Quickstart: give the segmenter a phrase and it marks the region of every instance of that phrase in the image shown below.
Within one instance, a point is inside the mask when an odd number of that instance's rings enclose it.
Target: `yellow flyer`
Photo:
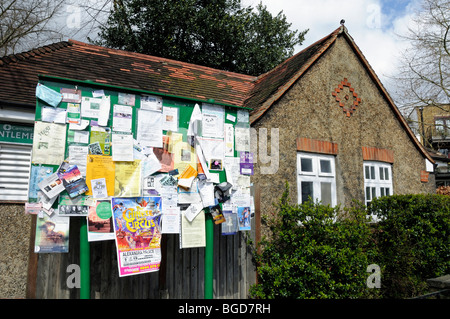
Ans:
[[[119,197],[139,197],[141,193],[141,160],[136,160],[132,162],[115,162],[115,185],[114,196]]]
[[[95,155],[88,155],[87,161],[86,174],[86,183],[90,189],[85,195],[92,195],[91,180],[93,180],[101,178],[105,178],[107,190],[107,196],[114,196],[115,170],[115,162],[113,161],[111,156]]]

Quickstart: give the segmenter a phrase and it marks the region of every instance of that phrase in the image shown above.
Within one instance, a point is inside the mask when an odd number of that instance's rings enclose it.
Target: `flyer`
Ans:
[[[40,166],[31,166],[30,178],[29,187],[29,201],[34,202],[37,200],[38,196],[39,189],[38,184],[43,180],[47,178],[51,175],[53,174],[53,168],[39,165]]]
[[[235,207],[231,205],[223,205],[223,214],[226,221],[225,222],[221,224],[222,230],[221,228],[222,234],[223,235],[233,235],[237,233],[238,231],[238,223],[237,214],[235,211]]]
[[[54,213],[51,217],[44,213],[43,218],[37,218],[36,225],[36,231],[34,251],[36,253],[67,253],[69,249],[69,235],[70,217],[60,216]]]
[[[113,108],[113,131],[130,132],[131,132],[132,126],[132,121],[133,109],[131,106],[115,104]]]
[[[59,196],[58,209],[58,216],[87,216],[88,214],[89,205],[91,201],[90,197],[84,196],[80,196],[76,198],[70,198],[67,194],[62,194]]]
[[[87,217],[88,231],[88,241],[115,240],[115,234],[113,230],[113,226],[111,204],[110,200],[98,200],[91,206],[89,206],[89,213]]]
[[[249,230],[251,229],[251,220],[250,207],[238,207],[237,210],[238,217],[239,223],[239,229],[240,231]]]
[[[117,253],[119,272],[120,277],[158,271],[160,267],[161,257],[161,197],[145,197],[119,198],[113,197],[111,200],[112,211]]]
[[[48,122],[35,121],[32,154],[32,164],[38,164],[59,165],[64,160],[66,139],[66,124],[46,123]]]
[[[102,100],[101,98],[97,98],[89,97],[84,96],[83,98],[82,96],[81,107],[81,117],[86,118],[93,118],[98,119],[99,114],[100,112],[100,108]]]
[[[224,107],[217,105],[210,104],[204,103],[202,106],[202,133],[203,137],[207,137],[222,138],[224,137],[224,124],[225,112]]]
[[[114,195],[115,162],[113,161],[111,156],[92,155],[88,155],[87,159],[86,178],[86,183],[88,186],[91,185],[91,180],[99,179],[100,178],[105,178],[106,188],[108,197]],[[93,195],[92,191],[90,188],[86,193],[86,195]]]
[[[164,208],[162,212],[162,233],[179,233],[180,231],[180,207],[178,206],[163,206]]]
[[[240,174],[243,175],[253,175],[254,172],[253,167],[253,153],[245,151],[244,152],[240,152]]]
[[[181,229],[180,244],[180,248],[185,248],[204,247],[206,246],[205,223],[205,213],[199,213],[190,223],[186,216],[185,211],[182,211],[181,216]]]
[[[137,139],[140,144],[146,146],[151,147],[155,147],[159,148],[163,147],[163,138],[162,117],[162,113],[157,111],[145,110],[140,109],[138,112],[137,125]]]
[[[121,197],[136,197],[141,195],[141,160],[137,160],[132,162],[115,162],[115,183],[114,196]]]
[[[140,109],[145,110],[161,111],[162,109],[162,101],[163,103],[162,97],[149,95],[142,95],[140,99]]]
[[[57,172],[58,177],[62,182],[65,189],[71,198],[73,198],[79,195],[83,194],[88,190],[88,186],[87,186],[84,178],[81,174],[80,171],[76,165],[71,165],[67,162],[63,162]]]
[[[38,186],[44,194],[46,196],[49,198],[53,198],[61,193],[65,189],[63,184],[61,180],[59,178],[57,173],[54,173],[49,176],[38,183]]]

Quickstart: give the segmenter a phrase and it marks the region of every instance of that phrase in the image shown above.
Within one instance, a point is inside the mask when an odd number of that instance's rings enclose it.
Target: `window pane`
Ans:
[[[369,166],[365,166],[365,177],[366,179],[370,179],[370,168]]]
[[[313,182],[303,182],[302,180],[301,185],[301,193],[302,203],[307,202],[309,199],[310,196],[313,200],[314,199],[313,186]]]
[[[371,192],[370,187],[366,187],[366,200],[369,200],[370,202],[371,198]]]
[[[371,179],[375,179],[375,167],[373,166],[370,167],[371,171]]]
[[[376,198],[376,188],[374,187],[371,188],[372,194],[372,198],[371,196],[372,199]]]
[[[380,190],[380,194],[381,196],[385,196],[385,188],[381,187]]]
[[[324,205],[331,205],[332,203],[332,184],[329,182],[321,182],[321,203]]]
[[[331,166],[331,161],[329,160],[320,160],[320,171],[323,173],[332,173]]]
[[[385,188],[385,194],[386,196],[390,196],[390,189],[389,188]]]
[[[380,179],[380,180],[384,180],[384,168],[383,167],[379,167]]]
[[[313,170],[312,159],[308,158],[301,158],[301,171],[306,172],[313,172]]]
[[[385,172],[384,177],[385,175],[385,180],[389,180],[390,178],[389,174],[389,170],[388,167],[385,167]]]

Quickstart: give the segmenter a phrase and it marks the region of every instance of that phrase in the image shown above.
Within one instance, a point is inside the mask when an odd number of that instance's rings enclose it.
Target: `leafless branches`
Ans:
[[[399,66],[399,72],[395,79],[400,92],[397,103],[406,112],[418,107],[424,107],[431,106],[442,108],[442,106],[450,103],[450,54],[449,50],[450,28],[450,0],[424,0],[422,10],[416,14],[414,26],[409,28],[409,34],[404,37],[411,42],[411,47],[404,52],[401,63]]]
[[[14,53],[25,48],[29,48],[29,44],[38,43],[44,40],[58,35],[58,29],[53,27],[51,23],[57,16],[66,0],[2,0],[0,3],[0,55],[5,55]]]

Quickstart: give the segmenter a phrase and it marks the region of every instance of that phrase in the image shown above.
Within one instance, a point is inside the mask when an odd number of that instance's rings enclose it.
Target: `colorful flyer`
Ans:
[[[70,217],[56,215],[48,216],[47,214],[43,214],[43,218],[37,218],[34,251],[36,253],[67,253],[69,249],[69,239]]]
[[[160,267],[161,257],[161,204],[162,202],[161,197],[144,197],[122,198],[113,197],[111,202],[119,271],[120,277],[158,271]]]

